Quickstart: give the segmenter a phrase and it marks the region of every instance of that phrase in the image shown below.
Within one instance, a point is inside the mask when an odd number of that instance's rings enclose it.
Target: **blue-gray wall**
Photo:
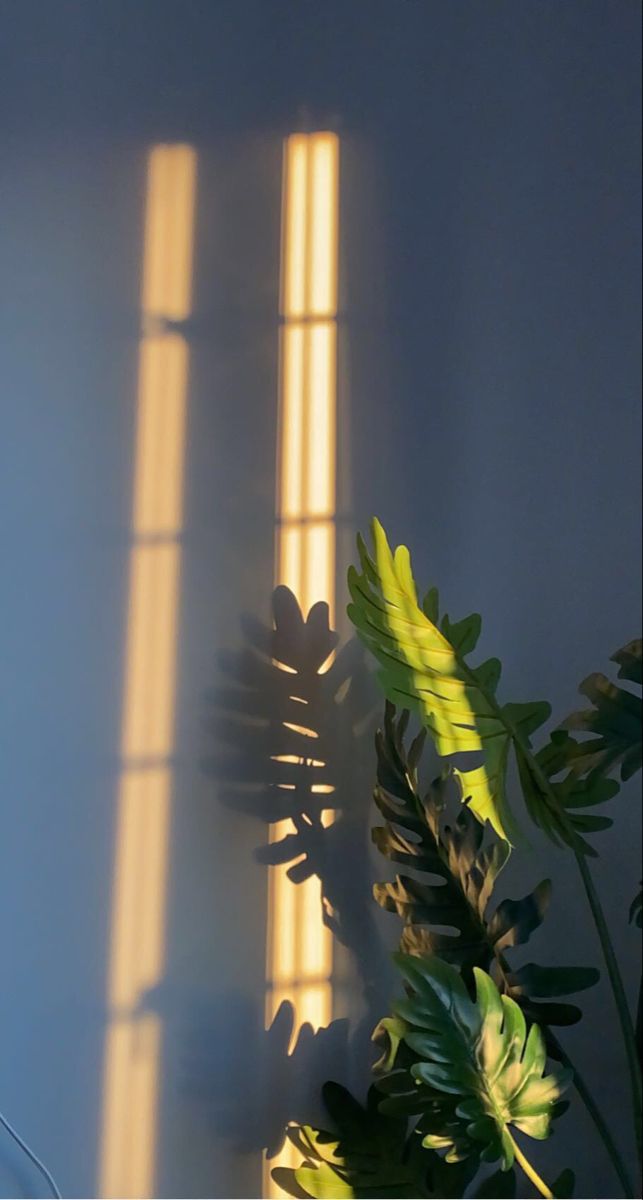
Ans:
[[[507,698],[549,697],[561,715],[576,703],[575,684],[640,629],[639,5],[628,0],[459,0],[137,0],[16,0],[0,3],[0,192],[2,417],[0,427],[0,531],[3,577],[0,635],[0,942],[2,946],[0,1106],[44,1156],[67,1196],[91,1196],[95,1186],[131,484],[145,156],[155,141],[186,140],[198,149],[200,169],[179,687],[177,777],[171,859],[168,970],[156,1000],[167,1024],[159,1185],[161,1196],[258,1196],[259,1157],[244,1126],[273,1049],[260,1035],[266,869],[253,859],[263,826],[220,803],[220,786],[202,764],[211,750],[206,693],[217,681],[217,652],[240,644],[239,614],[267,615],[272,569],[281,137],[301,124],[336,128],[342,137],[343,353],[340,370],[353,527],[377,512],[396,539],[410,543],[421,581],[438,582],[454,614],[477,608],[485,617],[483,648],[502,657]],[[633,849],[640,837],[640,798],[634,785],[619,798],[596,871],[632,995],[639,970],[639,944],[625,917],[639,875]],[[553,947],[539,934],[533,957],[589,962],[597,951],[569,860],[537,845],[537,861],[517,861],[507,886],[517,895],[549,871],[554,877]],[[603,986],[587,999],[588,1022],[568,1036],[616,1120],[627,1096],[609,994]],[[620,1194],[582,1113],[569,1116],[542,1161],[562,1167],[571,1140],[583,1195]],[[4,1137],[0,1141],[0,1193],[38,1195],[39,1182]],[[344,1028],[323,1060],[323,1071],[354,1081],[360,1068],[340,1053]],[[361,997],[345,1002],[355,1043]],[[292,1116],[285,1084],[278,1103]]]

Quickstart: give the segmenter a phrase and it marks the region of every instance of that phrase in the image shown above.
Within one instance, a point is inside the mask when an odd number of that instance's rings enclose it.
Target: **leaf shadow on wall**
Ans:
[[[315,1032],[305,1023],[290,1050],[296,1017],[291,1002],[282,1002],[269,1029],[263,1030],[263,996],[249,1002],[238,996],[221,996],[221,1013],[235,1014],[230,1040],[236,1048],[227,1069],[225,1053],[215,1035],[217,1013],[204,1011],[194,1025],[186,1055],[187,1085],[211,1111],[219,1132],[228,1133],[243,1149],[267,1148],[270,1155],[280,1147],[287,1122],[316,1119],[321,1086],[332,1072],[350,1071],[353,1063],[369,1063],[371,1030],[383,1013],[392,969],[377,927],[370,856],[372,746],[379,710],[377,692],[356,639],[338,649],[339,637],[330,627],[327,603],[315,603],[305,620],[293,592],[278,586],[272,596],[273,626],[248,616],[242,618],[243,644],[239,650],[219,654],[220,680],[210,696],[215,751],[205,768],[216,778],[222,803],[263,823],[267,834],[256,850],[256,858],[270,869],[284,864],[295,887],[315,875],[320,885],[320,912],[325,924],[348,952],[361,988],[361,1015],[355,1027],[344,1017]],[[235,1112],[234,1079],[241,1077],[254,1078],[251,1120],[244,1094],[242,1111]],[[269,829],[287,820],[289,830],[275,840]],[[245,1071],[237,1053],[241,1045],[247,1061]]]

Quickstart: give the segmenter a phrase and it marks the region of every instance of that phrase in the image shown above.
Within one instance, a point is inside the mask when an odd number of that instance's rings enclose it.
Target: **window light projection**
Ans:
[[[127,626],[108,987],[108,1006],[98,1195],[105,1197],[149,1197],[154,1189],[161,1022],[157,1015],[144,1010],[145,992],[159,982],[164,964],[165,902],[174,727],[176,643],[183,495],[183,470],[189,348],[178,324],[190,316],[196,157],[191,146],[157,145],[149,155],[141,306],[142,312]]]
[[[336,383],[339,143],[335,134],[327,132],[290,136],[285,143],[282,234],[281,361],[277,505],[276,582],[292,589],[305,615],[317,600],[328,602],[332,626],[335,606],[336,424]],[[270,1024],[283,1000],[291,1001],[295,1011],[294,1034],[307,1021],[315,1030],[330,1023],[332,1015],[332,938],[323,922],[319,879],[314,876],[296,885],[286,876],[287,865],[271,867],[269,881],[266,1022]],[[266,1163],[264,1186],[266,1196],[284,1195],[269,1176],[272,1165],[295,1165],[295,1149],[287,1142],[279,1157]],[[288,819],[271,826],[271,841],[279,841],[295,827]],[[312,736],[310,758],[298,761],[310,763],[316,759]],[[324,815],[327,823],[333,818],[330,808]]]
[[[321,133],[289,137],[285,149],[282,248],[282,297],[280,435],[277,510],[278,528],[277,581],[291,587],[305,612],[320,598],[329,602],[331,625],[334,616],[335,532],[337,275],[339,141],[334,134]]]

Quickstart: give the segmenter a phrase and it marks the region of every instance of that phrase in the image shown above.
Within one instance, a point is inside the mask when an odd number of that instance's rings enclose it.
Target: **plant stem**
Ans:
[[[549,1026],[543,1027],[548,1048],[563,1065],[571,1069],[574,1077],[573,1084],[577,1092],[596,1128],[603,1142],[625,1194],[629,1197],[635,1198],[636,1193],[624,1163],[613,1139],[611,1132],[582,1075]]]
[[[561,1062],[572,1070],[574,1086],[605,1147],[625,1194],[630,1197],[635,1197],[636,1193],[625,1166],[608,1126],[586,1082],[556,1036],[548,1025],[544,1025],[543,1029],[548,1047]],[[511,968],[503,953],[498,951],[490,939],[484,920],[479,920],[480,939],[486,940],[489,946],[489,951],[495,960],[506,990],[510,991],[508,979]],[[413,775],[410,780],[416,812],[421,822],[426,822],[426,815],[417,790],[417,779]],[[448,856],[444,851],[440,837],[434,835],[437,850],[446,865],[450,870]],[[468,903],[468,897],[460,879],[453,875],[454,882],[460,890],[464,900]],[[639,1011],[642,1005],[643,985],[639,998]]]
[[[526,1175],[536,1188],[540,1194],[548,1200],[554,1200],[554,1194],[538,1174],[521,1150],[514,1138],[507,1129],[508,1135],[513,1147],[516,1160]]]
[[[627,1056],[634,1112],[635,1136],[639,1159],[642,1151],[642,1109],[641,1076],[633,1024],[621,975],[604,914],[589,868],[585,855],[578,851],[574,852],[600,941],[616,1005]]]
[[[636,1028],[635,1033],[637,1049],[639,1054],[639,1062],[643,1055],[643,977],[639,985],[637,1011]]]
[[[627,1058],[630,1080],[636,1145],[640,1162],[642,1150],[643,1107],[640,1069],[634,1028],[618,963],[598,894],[593,882],[585,854],[576,848],[577,839],[547,775],[542,769],[531,750],[528,740],[522,735],[500,707],[494,695],[481,685],[469,666],[460,658],[460,667],[471,683],[481,691],[498,718],[504,725],[511,738],[518,761],[522,757],[528,770],[541,792],[560,816],[561,822],[566,829],[568,844],[573,850],[599,938],[616,1006]],[[590,1096],[586,1092],[592,1106],[589,1110],[596,1122],[596,1114],[609,1140],[603,1139],[612,1159],[612,1140]]]
[[[538,787],[557,811],[568,835],[568,843],[574,854],[597,931],[617,1011],[626,1053],[630,1079],[635,1137],[639,1161],[642,1151],[643,1108],[641,1078],[634,1028],[618,963],[601,903],[592,878],[585,853],[576,848],[577,842],[574,832],[547,776],[524,741],[512,726],[511,733],[517,753],[521,754]]]
[[[603,1142],[616,1173],[625,1193],[630,1197],[636,1197],[634,1188],[606,1121],[581,1073],[549,1025],[541,1023],[541,1027],[544,1034],[548,1052],[565,1066],[571,1069],[573,1076],[573,1084],[578,1095]],[[503,954],[496,953],[496,960],[506,987],[510,968]]]

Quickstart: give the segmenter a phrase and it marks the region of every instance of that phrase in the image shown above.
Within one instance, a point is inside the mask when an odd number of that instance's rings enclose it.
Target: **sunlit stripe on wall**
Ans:
[[[145,992],[159,982],[164,966],[166,881],[174,731],[176,637],[180,574],[180,535],[183,519],[183,473],[189,348],[179,326],[190,314],[196,165],[195,151],[187,145],[159,145],[149,153],[141,304],[142,312],[128,609],[108,983],[108,1018],[105,1051],[98,1193],[102,1197],[148,1197],[154,1194],[161,1019],[145,1009]]]
[[[276,582],[288,585],[295,593],[305,615],[318,599],[328,602],[332,626],[335,607],[336,425],[336,382],[339,144],[335,134],[323,132],[289,137],[285,143],[282,221],[281,361],[277,503]],[[270,870],[268,909],[266,1019],[269,1025],[284,999],[295,1007],[295,1033],[307,1021],[315,1030],[330,1023],[332,1015],[332,939],[323,922],[319,879],[314,877],[295,885],[288,879],[285,865]],[[288,1142],[278,1158],[265,1163],[264,1194],[272,1198],[285,1195],[270,1178],[270,1167],[292,1165],[297,1158]],[[279,840],[294,828],[289,820],[271,827],[271,840]]]

